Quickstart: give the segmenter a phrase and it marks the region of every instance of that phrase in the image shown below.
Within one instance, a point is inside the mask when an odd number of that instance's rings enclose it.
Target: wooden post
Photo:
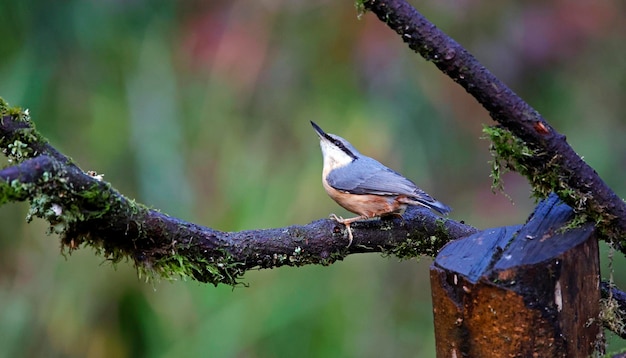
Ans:
[[[573,228],[565,228],[575,214],[554,195],[540,203],[526,225],[489,229],[450,243],[441,250],[430,270],[433,304],[437,357],[588,357],[593,353],[597,342],[602,340],[601,326],[598,321],[600,292],[599,287],[599,253],[592,223]]]

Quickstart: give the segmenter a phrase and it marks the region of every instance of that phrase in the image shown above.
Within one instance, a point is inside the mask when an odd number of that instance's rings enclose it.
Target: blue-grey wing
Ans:
[[[444,215],[448,214],[452,210],[448,206],[434,199],[419,188],[411,181],[394,171],[381,164],[374,159],[361,157],[344,167],[332,170],[325,179],[329,185],[338,190],[352,194],[362,195],[367,194],[395,196],[393,195],[405,195],[409,200],[404,199],[402,202],[410,205],[422,205]]]
[[[329,185],[338,190],[353,194],[400,195],[415,196],[423,193],[415,184],[398,173],[390,169],[373,159],[361,157],[348,165],[331,171],[327,177],[327,181]]]
[[[405,178],[398,173],[386,167],[373,159],[361,157],[344,167],[332,170],[329,174],[326,179],[329,185],[334,188],[341,191],[359,195],[369,194],[380,195],[387,195],[391,196],[404,195],[414,200],[404,200],[403,203],[413,205],[421,205],[436,211],[441,214],[445,215],[452,210],[443,203],[439,202],[420,189],[411,181]]]

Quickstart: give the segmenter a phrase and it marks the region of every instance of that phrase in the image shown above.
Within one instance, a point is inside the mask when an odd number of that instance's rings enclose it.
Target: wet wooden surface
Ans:
[[[598,247],[592,224],[586,224],[576,228],[566,228],[574,216],[572,210],[555,197],[550,197],[541,203],[525,225],[488,229],[448,244],[441,251],[430,269],[437,352],[437,357],[587,357],[594,351],[596,342],[602,335],[596,318],[599,312],[599,266]]]

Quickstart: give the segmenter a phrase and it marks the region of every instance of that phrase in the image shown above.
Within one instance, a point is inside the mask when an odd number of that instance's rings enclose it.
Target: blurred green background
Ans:
[[[488,141],[480,140],[482,124],[492,124],[488,115],[464,91],[407,48],[396,35],[370,13],[358,20],[353,1],[264,0],[260,1],[42,1],[0,1],[0,95],[12,104],[28,108],[41,133],[85,170],[95,170],[127,196],[184,219],[226,231],[304,224],[332,213],[347,214],[326,196],[321,185],[321,152],[309,120],[351,141],[357,148],[411,178],[432,195],[454,208],[451,217],[482,228],[523,223],[533,208],[526,181],[513,172],[505,177],[506,196],[490,192]],[[354,255],[329,267],[284,268],[251,272],[244,277],[249,287],[214,287],[184,280],[147,284],[137,278],[130,262],[113,267],[89,250],[79,250],[66,259],[60,255],[58,238],[46,236],[45,222],[25,223],[26,203],[0,207],[0,356],[95,357],[294,357],[433,357],[434,346],[428,272],[431,259],[404,261],[378,255]],[[626,7],[623,2],[580,1],[541,2],[435,1],[415,3],[424,14],[463,45],[547,118],[620,196],[626,196],[626,100]],[[623,259],[616,253],[616,282],[626,289]],[[610,339],[612,350],[623,344]]]

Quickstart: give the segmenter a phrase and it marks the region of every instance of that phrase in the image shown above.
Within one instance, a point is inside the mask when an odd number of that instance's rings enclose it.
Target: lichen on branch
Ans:
[[[27,201],[31,204],[27,218],[39,217],[50,223],[49,232],[60,236],[63,252],[71,252],[81,247],[90,247],[111,262],[126,260],[133,262],[141,278],[158,278],[189,277],[203,282],[236,285],[246,271],[252,269],[313,264],[329,265],[350,254],[368,252],[380,252],[404,258],[426,255],[434,256],[447,241],[476,232],[473,227],[439,217],[427,210],[409,209],[403,218],[392,218],[352,224],[355,242],[348,248],[345,227],[330,220],[319,220],[307,225],[273,229],[223,232],[174,218],[125,197],[95,173],[84,171],[48,143],[35,129],[27,110],[11,107],[0,99],[0,147],[11,160],[11,166],[0,170],[0,205],[15,201]]]
[[[522,174],[530,181],[534,196],[542,198],[553,191],[565,202],[580,212],[584,213],[599,226],[601,237],[614,244],[626,253],[626,204],[568,144],[565,137],[559,133],[533,108],[496,77],[462,46],[429,21],[405,0],[364,0],[359,2],[366,10],[370,11],[397,33],[409,47],[434,64],[444,73],[461,86],[481,104],[501,127],[494,127],[491,133],[503,141],[500,146],[495,146],[498,158],[493,162],[498,166],[492,175],[498,184],[499,176],[503,165]],[[528,157],[522,148],[530,148],[534,154]]]

